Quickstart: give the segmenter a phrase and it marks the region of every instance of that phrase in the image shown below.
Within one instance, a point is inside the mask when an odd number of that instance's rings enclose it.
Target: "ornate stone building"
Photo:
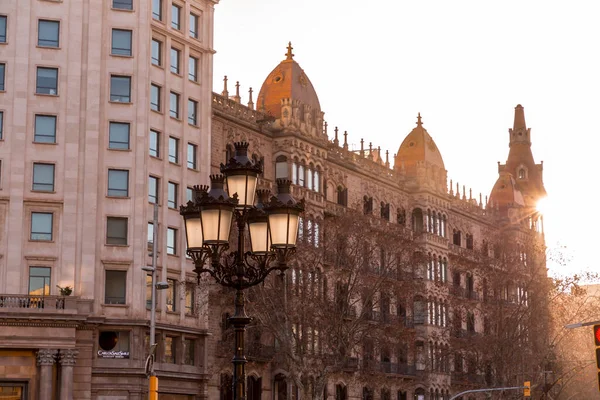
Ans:
[[[342,375],[327,382],[324,394],[330,399],[433,400],[446,399],[460,389],[480,387],[496,367],[482,368],[471,365],[464,346],[487,334],[489,321],[483,304],[491,298],[484,273],[472,262],[483,253],[486,260],[494,257],[491,245],[494,235],[509,230],[530,235],[543,244],[541,220],[535,210],[535,202],[545,195],[541,164],[535,164],[531,151],[530,129],[526,127],[522,105],[516,106],[514,125],[509,131],[510,152],[506,163],[499,166],[499,177],[488,200],[474,198],[471,192],[449,181],[441,153],[419,114],[415,128],[409,131],[394,157],[371,144],[366,147],[362,138],[360,150],[349,149],[347,134],[328,127],[315,89],[306,74],[293,57],[291,43],[284,58],[267,76],[254,103],[251,89],[247,105],[241,103],[238,82],[234,94],[229,94],[226,77],[223,93],[213,93],[213,114],[211,151],[212,173],[218,173],[219,165],[230,157],[233,142],[249,141],[249,155],[265,164],[260,186],[274,191],[275,178],[292,179],[294,197],[306,199],[307,209],[301,229],[310,229],[316,237],[327,215],[334,215],[348,207],[357,208],[390,224],[403,224],[414,232],[416,238],[426,249],[428,260],[420,276],[413,277],[424,281],[423,304],[413,303],[407,311],[414,334],[413,355],[407,359],[381,354],[381,368],[378,372],[389,377],[386,387],[359,387],[346,384]],[[278,360],[277,353],[267,339],[262,339],[261,347],[250,351],[248,369],[249,399],[296,399],[296,390]],[[213,367],[208,397],[227,399],[230,350],[219,346],[226,321],[228,296],[214,295],[211,299],[210,329],[214,334],[210,339],[209,364]],[[526,305],[526,289],[518,284],[506,285],[494,292],[495,301],[503,304]],[[346,374],[359,374],[362,363]],[[355,356],[360,362],[365,356],[359,352]]]
[[[0,399],[141,399],[147,397],[148,383],[144,367],[149,344],[148,275],[142,268],[150,265],[149,246],[154,228],[158,229],[158,279],[170,287],[158,293],[157,332],[158,350],[155,369],[160,379],[161,399],[206,399],[205,348],[207,321],[199,312],[200,301],[195,288],[192,262],[185,257],[185,238],[178,209],[195,184],[207,183],[210,166],[210,145],[214,6],[219,0],[99,0],[77,1],[2,0],[0,6]],[[158,228],[152,225],[154,202],[159,204]]]

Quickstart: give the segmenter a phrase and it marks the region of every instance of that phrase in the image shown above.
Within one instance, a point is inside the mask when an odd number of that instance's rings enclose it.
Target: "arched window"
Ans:
[[[414,400],[425,400],[425,389],[421,388],[419,388],[415,390],[414,395]]]
[[[307,169],[307,174],[306,172],[307,178],[307,182],[306,186],[309,190],[313,190],[314,186],[313,187],[314,171],[312,165],[312,163]]]
[[[320,180],[320,172],[317,168],[314,172],[314,183],[313,181],[314,190],[316,193],[320,192],[320,185],[321,187]]]
[[[374,400],[374,393],[373,389],[367,387],[363,387],[362,396],[362,400]]]
[[[337,191],[337,204],[344,206],[347,206],[347,197],[348,193],[347,188],[343,188],[342,186],[338,186]]]
[[[335,400],[348,400],[347,389],[346,385],[341,384],[337,384],[335,387]]]
[[[292,164],[292,183],[296,185],[298,184],[298,165],[295,160]]]
[[[232,379],[231,375],[224,373],[220,375],[220,400],[233,400],[232,383]]]
[[[234,154],[235,154],[232,145],[228,144],[226,147],[225,162],[226,163],[228,163],[231,158],[233,158]]]
[[[400,207],[397,208],[396,216],[397,220],[397,223],[401,225],[405,225],[406,219],[406,212],[404,208],[400,206]]]
[[[298,183],[296,183],[300,186],[305,186],[305,169],[304,165],[300,164],[298,167]]]
[[[304,239],[304,219],[303,217],[299,217],[298,226],[298,240],[301,241]]]
[[[427,232],[432,232],[433,228],[433,226],[431,214],[431,210],[429,208],[427,211],[427,220],[426,222]]]
[[[419,233],[423,232],[423,213],[421,209],[417,208],[413,210],[412,215],[412,227],[414,232]]]
[[[453,239],[453,244],[459,246],[461,246],[461,231],[454,230]]]
[[[247,400],[260,400],[262,395],[262,378],[258,378],[250,375],[247,379]]]
[[[288,171],[288,166],[287,157],[283,155],[281,155],[276,158],[275,173],[275,178],[278,179],[287,179],[289,178]]]
[[[525,179],[526,177],[526,170],[524,168],[520,168],[518,171],[518,178],[521,179]]]
[[[363,198],[363,210],[365,215],[367,215],[372,214],[373,208],[373,198],[365,195]]]

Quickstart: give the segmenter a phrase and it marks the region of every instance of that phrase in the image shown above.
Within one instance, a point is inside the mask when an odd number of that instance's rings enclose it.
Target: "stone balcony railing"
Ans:
[[[87,314],[92,311],[92,300],[85,300],[75,296],[41,296],[13,294],[0,294],[0,315],[10,315],[13,319],[17,313],[20,316],[35,314],[61,314],[66,315]]]
[[[415,365],[411,365],[403,363],[381,362],[367,359],[363,360],[362,367],[365,370],[375,372],[380,372],[388,374],[403,375],[413,376],[416,375],[416,369]]]

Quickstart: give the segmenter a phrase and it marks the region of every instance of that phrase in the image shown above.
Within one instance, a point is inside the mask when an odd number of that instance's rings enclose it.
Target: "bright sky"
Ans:
[[[553,265],[554,273],[586,269],[600,271],[595,249],[600,223],[598,208],[598,114],[600,110],[600,24],[600,1],[508,0],[499,1],[389,0],[368,2],[353,0],[222,0],[215,8],[215,36],[214,91],[221,92],[223,75],[228,75],[230,95],[240,80],[243,102],[247,102],[248,87],[253,86],[255,102],[264,79],[284,57],[288,41],[292,42],[295,59],[302,67],[315,87],[332,135],[334,125],[349,132],[349,142],[358,148],[361,138],[390,152],[390,159],[415,124],[417,113],[421,112],[424,125],[439,146],[450,179],[473,188],[473,193],[488,195],[497,177],[497,161],[505,162],[508,154],[508,128],[512,126],[515,105],[524,105],[527,126],[531,128],[532,148],[536,162],[544,161],[544,183],[549,195],[546,229],[547,244],[554,252],[566,245],[563,251],[571,260],[568,271]]]

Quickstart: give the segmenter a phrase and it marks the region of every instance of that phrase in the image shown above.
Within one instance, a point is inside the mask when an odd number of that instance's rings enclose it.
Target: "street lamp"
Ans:
[[[210,175],[211,186],[195,186],[192,200],[180,207],[180,213],[184,219],[187,244],[187,254],[193,259],[198,279],[202,273],[209,273],[218,284],[236,289],[235,300],[235,313],[229,320],[235,331],[233,387],[234,400],[246,400],[246,385],[244,343],[245,329],[252,319],[245,314],[243,290],[263,282],[272,270],[286,271],[288,258],[295,252],[300,213],[304,211],[304,200],[296,201],[290,193],[291,180],[277,179],[278,194],[269,198],[269,191],[256,190],[258,177],[262,170],[262,163],[254,163],[247,156],[248,142],[236,142],[235,147],[235,156],[220,168],[222,175]],[[229,244],[232,220],[236,221],[238,233],[237,249],[226,254]],[[245,252],[246,226],[249,233],[250,251]]]

